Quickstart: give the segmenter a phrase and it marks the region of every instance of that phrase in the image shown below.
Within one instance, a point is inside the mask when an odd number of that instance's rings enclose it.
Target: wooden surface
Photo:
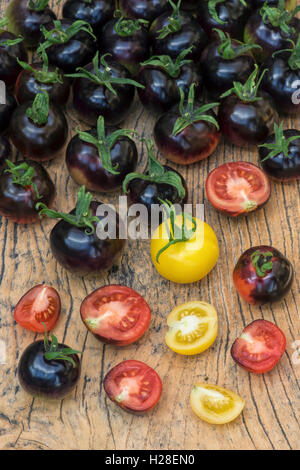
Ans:
[[[216,267],[207,278],[193,285],[174,285],[160,277],[151,264],[148,241],[129,241],[120,264],[101,279],[83,279],[66,272],[52,258],[48,241],[50,231],[55,222],[50,220],[30,226],[18,226],[0,219],[0,340],[5,343],[7,350],[6,364],[0,365],[0,449],[271,449],[299,449],[300,433],[299,427],[300,399],[299,384],[300,366],[293,363],[293,342],[300,339],[299,292],[299,269],[291,291],[282,302],[262,307],[252,307],[239,298],[232,282],[232,270],[240,254],[249,247],[261,244],[271,244],[293,261],[297,272],[299,261],[299,182],[285,185],[272,183],[272,197],[265,208],[245,218],[233,220],[219,214],[209,204],[204,195],[204,182],[209,171],[219,164],[233,160],[244,160],[257,163],[257,152],[234,148],[222,141],[214,155],[200,163],[180,170],[187,180],[191,202],[205,204],[205,220],[215,229],[220,245],[220,257]],[[82,376],[75,393],[61,402],[50,402],[32,398],[20,389],[16,375],[18,361],[22,352],[37,336],[15,324],[12,315],[14,306],[24,292],[41,281],[54,286],[60,293],[63,307],[60,320],[54,331],[59,340],[82,351]],[[99,343],[85,328],[80,320],[79,307],[84,297],[97,287],[110,283],[118,283],[131,286],[144,296],[150,305],[153,313],[151,325],[145,336],[136,344],[121,349]],[[134,416],[122,411],[107,399],[102,386],[103,377],[110,368],[123,360],[135,358],[143,361],[158,370],[163,382],[163,395],[157,407],[146,416]],[[216,342],[209,350],[198,356],[186,357],[175,354],[165,346],[166,316],[175,305],[196,298],[212,303],[219,314],[219,332]],[[230,347],[245,325],[258,318],[274,321],[285,333],[287,338],[287,350],[277,367],[268,374],[261,376],[251,375],[235,365],[230,354]],[[232,389],[245,398],[246,404],[243,414],[233,423],[219,427],[209,425],[199,420],[190,409],[189,397],[192,386],[196,381],[205,381]],[[56,207],[63,211],[73,208],[78,188],[68,175],[63,154],[60,159],[45,165],[54,179],[57,189]],[[154,121],[136,102],[130,118],[123,126],[135,128],[142,136],[151,137]],[[112,202],[119,196],[107,198],[97,195],[98,199]],[[146,154],[140,151],[140,162],[144,166]],[[300,122],[291,122],[292,126],[300,128]],[[1,0],[2,13],[7,2]],[[71,119],[72,133],[76,123]]]

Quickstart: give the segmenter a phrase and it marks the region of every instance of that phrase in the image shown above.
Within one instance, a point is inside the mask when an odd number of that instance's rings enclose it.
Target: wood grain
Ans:
[[[0,223],[0,340],[5,342],[7,350],[6,364],[0,365],[0,449],[275,449],[300,449],[300,394],[299,387],[300,365],[293,364],[293,342],[300,339],[299,296],[299,270],[291,291],[283,301],[262,307],[252,307],[239,298],[232,282],[232,270],[241,252],[253,245],[271,244],[293,261],[297,271],[299,263],[299,183],[285,184],[272,183],[272,196],[266,207],[246,218],[233,220],[219,214],[209,204],[204,195],[204,182],[209,171],[221,163],[235,160],[258,161],[257,152],[232,147],[222,141],[217,150],[210,158],[189,168],[179,168],[189,184],[190,202],[205,204],[205,219],[216,231],[220,244],[220,257],[216,267],[207,278],[193,285],[174,285],[160,277],[151,264],[148,241],[129,241],[120,264],[101,279],[83,279],[66,272],[52,258],[48,241],[50,231],[55,222],[48,220],[32,226],[17,226],[1,218]],[[74,394],[60,402],[50,402],[32,398],[20,389],[16,375],[18,361],[23,349],[37,337],[16,325],[12,315],[13,307],[24,292],[41,281],[53,285],[60,292],[63,308],[59,323],[55,330],[56,336],[74,348],[82,350],[82,377]],[[108,345],[102,345],[84,328],[79,315],[79,307],[84,297],[97,287],[110,283],[119,283],[133,287],[149,301],[153,314],[152,323],[145,337],[136,344],[121,349]],[[122,411],[106,398],[102,385],[104,374],[123,359],[140,359],[155,368],[162,378],[164,388],[162,398],[158,406],[145,417],[133,416]],[[166,316],[174,306],[192,299],[199,299],[212,303],[218,311],[220,325],[218,337],[213,347],[199,356],[186,357],[175,354],[165,346]],[[287,339],[287,350],[279,364],[274,370],[263,376],[251,375],[236,366],[230,355],[230,346],[245,325],[257,318],[273,321],[285,332]],[[234,390],[246,399],[245,412],[233,423],[219,427],[206,424],[195,416],[189,406],[190,391],[195,381],[207,381]],[[56,207],[66,211],[73,208],[78,188],[68,175],[63,154],[60,159],[45,165],[54,179],[57,189]],[[143,136],[151,137],[154,121],[136,101],[130,118],[123,126],[133,128]],[[300,127],[300,121],[287,121],[284,126]],[[140,164],[145,165],[145,152],[140,146]],[[117,200],[118,194],[113,198],[96,195],[106,202]],[[76,123],[71,115],[70,126],[73,135]],[[8,2],[1,0],[2,13]]]

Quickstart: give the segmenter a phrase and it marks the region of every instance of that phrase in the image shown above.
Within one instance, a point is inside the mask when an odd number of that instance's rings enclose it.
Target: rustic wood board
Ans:
[[[205,219],[216,231],[220,244],[220,257],[216,267],[207,278],[193,285],[175,285],[161,278],[151,265],[148,241],[129,242],[119,265],[101,279],[83,279],[68,273],[55,262],[49,249],[48,237],[54,221],[47,220],[32,226],[18,226],[0,219],[0,309],[0,340],[5,343],[7,350],[6,364],[0,365],[0,449],[281,449],[299,449],[300,435],[299,424],[300,402],[299,380],[300,366],[293,363],[293,343],[300,338],[299,297],[299,271],[291,291],[282,302],[262,307],[251,307],[239,298],[232,283],[232,270],[240,254],[252,245],[270,244],[282,251],[295,265],[299,263],[299,183],[285,184],[272,184],[272,196],[267,206],[258,212],[238,220],[232,220],[217,213],[205,199],[204,182],[209,171],[219,164],[233,160],[244,160],[257,163],[257,152],[236,148],[221,142],[216,152],[208,159],[189,168],[180,168],[188,183],[190,202],[205,204]],[[13,307],[24,292],[40,282],[46,282],[59,290],[64,308],[55,332],[59,339],[82,352],[82,376],[75,393],[61,402],[50,402],[32,398],[20,389],[16,374],[18,361],[23,349],[37,337],[16,325],[12,317]],[[119,283],[133,287],[145,297],[154,312],[151,326],[145,336],[137,344],[121,349],[108,345],[102,345],[84,328],[79,315],[79,307],[84,297],[97,287],[110,283]],[[123,360],[135,358],[144,361],[157,370],[165,384],[160,404],[146,416],[134,416],[122,411],[106,398],[102,385],[104,375],[113,366]],[[212,303],[218,311],[220,325],[218,337],[213,347],[199,356],[186,357],[175,354],[165,346],[166,317],[173,306],[192,299],[200,299]],[[287,335],[287,350],[279,364],[272,372],[262,376],[251,375],[236,366],[230,355],[231,344],[247,323],[260,318],[275,322]],[[199,420],[189,408],[189,395],[194,382],[205,380],[236,391],[247,400],[244,412],[234,423],[219,427],[209,425]],[[55,182],[57,189],[56,208],[69,211],[73,206],[78,188],[69,176],[62,157],[46,165]],[[154,121],[136,102],[130,118],[124,125],[133,128],[143,136],[151,137]],[[141,148],[140,155],[141,166],[145,164],[145,154]],[[287,126],[300,127],[300,122],[285,122]],[[76,123],[71,117],[70,125],[73,134]],[[2,13],[8,1],[1,0]],[[97,195],[105,202],[115,200]]]

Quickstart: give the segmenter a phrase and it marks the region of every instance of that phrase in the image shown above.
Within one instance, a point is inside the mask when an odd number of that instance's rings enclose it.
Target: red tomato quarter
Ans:
[[[88,329],[101,341],[115,344],[119,346],[124,346],[132,343],[136,341],[144,334],[148,327],[151,319],[151,311],[148,305],[141,295],[132,289],[128,287],[117,285],[111,285],[99,288],[86,297],[82,303],[81,308],[81,318]]]
[[[206,180],[206,195],[212,205],[218,210],[233,217],[253,211],[263,206],[269,199],[271,190],[269,180],[267,176],[260,168],[253,164],[239,161],[241,162],[231,162],[223,164],[219,166],[210,172]]]
[[[269,371],[274,368],[286,349],[286,339],[284,333],[274,324],[265,320],[256,320],[247,326],[243,331],[242,335],[234,342],[231,350],[231,354],[233,358],[238,364],[246,369],[250,372],[261,374]]]
[[[58,292],[52,287],[42,284],[34,287],[27,292],[19,301],[14,311],[14,317],[17,323],[23,327],[32,331],[42,333],[45,331],[44,322],[49,332],[55,325],[61,312],[61,301]]]
[[[142,413],[150,410],[156,405],[160,398],[162,391],[162,383],[160,378],[156,371],[144,363],[136,360],[128,360],[120,363],[108,372],[104,379],[104,387],[105,391],[111,400],[127,411],[135,413]]]

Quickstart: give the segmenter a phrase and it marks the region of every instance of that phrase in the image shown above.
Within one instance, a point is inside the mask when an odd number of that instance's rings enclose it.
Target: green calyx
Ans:
[[[81,352],[70,348],[65,348],[59,347],[57,338],[51,333],[51,342],[49,342],[46,324],[42,323],[45,328],[44,343],[44,351],[45,349],[44,355],[45,359],[50,361],[53,360],[66,361],[72,364],[73,368],[77,367],[75,362],[72,357],[76,354],[81,354]]]
[[[219,131],[219,125],[216,119],[212,115],[206,114],[210,110],[219,105],[219,103],[209,103],[197,108],[194,106],[195,94],[195,82],[190,86],[186,106],[185,103],[185,96],[183,91],[181,88],[179,89],[181,98],[179,105],[180,117],[176,121],[173,128],[172,137],[177,135],[194,122],[203,121],[209,122],[215,126]]]
[[[119,129],[106,136],[105,128],[105,124],[103,116],[99,116],[97,123],[97,137],[94,137],[91,133],[85,132],[78,130],[78,135],[81,140],[87,143],[94,145],[98,149],[99,158],[104,169],[112,174],[116,175],[120,173],[118,170],[118,163],[113,168],[111,158],[111,149],[120,138],[126,137],[132,140],[133,135],[137,135],[134,131],[125,129]]]
[[[49,47],[54,45],[58,45],[67,43],[71,38],[81,31],[84,31],[92,36],[96,41],[96,37],[93,32],[91,25],[85,21],[79,20],[74,21],[66,30],[63,29],[62,24],[60,20],[54,20],[54,28],[49,31],[43,26],[41,26],[41,30],[45,38],[45,42],[41,43],[36,53],[40,54]]]
[[[182,180],[179,174],[171,170],[166,170],[160,162],[155,158],[153,153],[154,143],[152,139],[148,141],[141,139],[145,144],[147,149],[148,155],[148,164],[146,173],[136,173],[134,172],[127,174],[123,182],[123,190],[125,194],[129,193],[128,186],[131,181],[135,179],[139,179],[159,184],[167,184],[174,187],[177,190],[179,198],[182,199],[185,197],[185,190],[182,183]]]
[[[295,32],[295,28],[291,27],[289,23],[292,22],[291,21],[300,10],[300,5],[297,6],[293,11],[289,12],[285,9],[285,0],[279,0],[278,6],[269,6],[267,0],[264,4],[260,10],[260,13],[262,17],[263,22],[266,24],[270,23],[273,27],[280,28],[285,34],[289,34]]]
[[[128,78],[113,77],[111,73],[111,69],[109,65],[105,59],[106,56],[111,56],[111,54],[106,54],[102,55],[99,62],[99,52],[97,52],[93,60],[93,67],[95,71],[91,72],[82,67],[78,67],[76,73],[66,75],[67,77],[76,78],[84,78],[90,80],[98,85],[102,85],[107,87],[116,97],[117,93],[113,86],[114,84],[119,85],[130,85],[141,88],[145,88],[144,86],[133,80]],[[102,65],[103,70],[102,72],[100,64]]]
[[[221,4],[225,2],[225,0],[208,0],[208,9],[211,16],[214,20],[216,22],[220,24],[225,24],[225,22],[219,18],[216,8],[218,4]],[[240,3],[246,7],[247,5],[245,1],[246,0],[240,0]]]
[[[49,0],[28,0],[27,8],[32,11],[37,11],[37,12],[45,10],[48,6],[49,2]]]
[[[166,38],[169,34],[175,33],[181,30],[182,26],[182,17],[180,13],[181,0],[178,0],[177,4],[175,4],[172,0],[168,0],[172,8],[172,14],[169,16],[168,20],[168,24],[158,31],[159,34],[158,39],[162,39]]]
[[[195,219],[190,215],[183,212],[182,215],[182,223],[180,226],[175,223],[176,215],[176,211],[173,205],[168,201],[160,201],[164,204],[164,208],[167,214],[167,219],[164,221],[169,240],[164,247],[159,250],[156,256],[156,262],[159,263],[159,259],[163,252],[164,252],[171,246],[177,243],[189,241],[195,234],[197,228],[197,224]],[[186,218],[192,222],[192,228],[188,229],[186,225]]]
[[[16,45],[21,42],[23,41],[23,37],[20,36],[20,37],[13,39],[5,39],[5,40],[0,38],[0,47],[8,47]],[[0,19],[0,32],[5,31],[5,29],[4,29],[9,23],[9,22],[8,18],[4,17]]]
[[[231,60],[236,58],[242,55],[255,48],[261,49],[261,46],[254,44],[247,44],[235,40],[235,45],[237,42],[240,44],[232,47],[233,44],[230,35],[216,28],[213,29],[218,33],[220,40],[220,44],[218,48],[218,52],[221,57],[226,60]]]
[[[300,134],[296,136],[292,136],[288,138],[285,137],[283,129],[283,123],[281,122],[279,126],[274,122],[274,127],[275,143],[263,144],[259,145],[259,147],[266,148],[271,151],[269,153],[261,162],[263,162],[278,155],[282,153],[286,158],[292,158],[289,151],[289,147],[292,142],[300,138]]]
[[[221,95],[221,98],[225,98],[233,93],[235,93],[240,100],[246,102],[253,102],[258,101],[262,99],[261,97],[257,96],[258,90],[264,75],[267,71],[267,69],[263,70],[258,80],[257,77],[259,68],[257,64],[255,64],[255,69],[249,77],[247,81],[243,84],[240,82],[234,82],[234,86],[232,88]]]
[[[19,185],[23,187],[32,187],[35,192],[38,200],[42,197],[39,194],[36,184],[33,181],[35,174],[34,168],[30,166],[25,162],[21,164],[17,165],[6,159],[6,163],[8,167],[4,172],[6,173],[10,173],[14,184]]]
[[[119,16],[119,18],[114,27],[115,30],[117,34],[121,37],[129,37],[133,35],[136,31],[140,30],[143,26],[147,27],[149,23],[149,21],[141,19],[130,19],[124,17],[120,10],[116,10],[115,15],[115,16]]]
[[[273,256],[272,252],[262,252],[258,250],[257,250],[251,254],[251,260],[252,264],[255,269],[256,272],[259,277],[264,277],[268,271],[269,271],[273,268],[273,264],[272,260]]]
[[[192,62],[193,61],[184,58],[192,51],[193,47],[192,45],[190,48],[183,50],[177,57],[174,61],[170,56],[166,55],[156,55],[152,57],[139,65],[144,66],[151,66],[158,67],[162,69],[167,72],[170,77],[175,78],[179,76],[181,69],[184,65]]]
[[[290,54],[288,61],[288,64],[291,70],[299,70],[300,68],[300,35],[298,35],[297,43],[295,44],[292,40],[288,40],[292,43],[292,48],[290,49],[286,49],[277,51],[273,53],[272,57],[274,57],[278,54],[285,52],[289,52]]]
[[[31,107],[27,108],[26,113],[29,118],[37,125],[41,126],[46,124],[48,120],[49,112],[49,96],[47,92],[41,89],[41,92],[36,95]]]
[[[17,60],[20,66],[25,70],[33,74],[35,80],[39,83],[46,84],[63,83],[63,77],[58,68],[54,71],[49,71],[48,57],[45,50],[41,52],[43,63],[41,71],[36,69],[29,64],[18,59]]]
[[[86,194],[85,186],[82,186],[79,191],[75,210],[75,214],[69,214],[57,212],[50,209],[43,203],[37,203],[36,208],[39,212],[40,219],[44,216],[55,219],[61,219],[70,224],[75,226],[79,228],[86,228],[85,232],[88,236],[94,234],[95,230],[94,224],[100,222],[99,218],[92,215],[90,207],[93,196],[88,191]]]

